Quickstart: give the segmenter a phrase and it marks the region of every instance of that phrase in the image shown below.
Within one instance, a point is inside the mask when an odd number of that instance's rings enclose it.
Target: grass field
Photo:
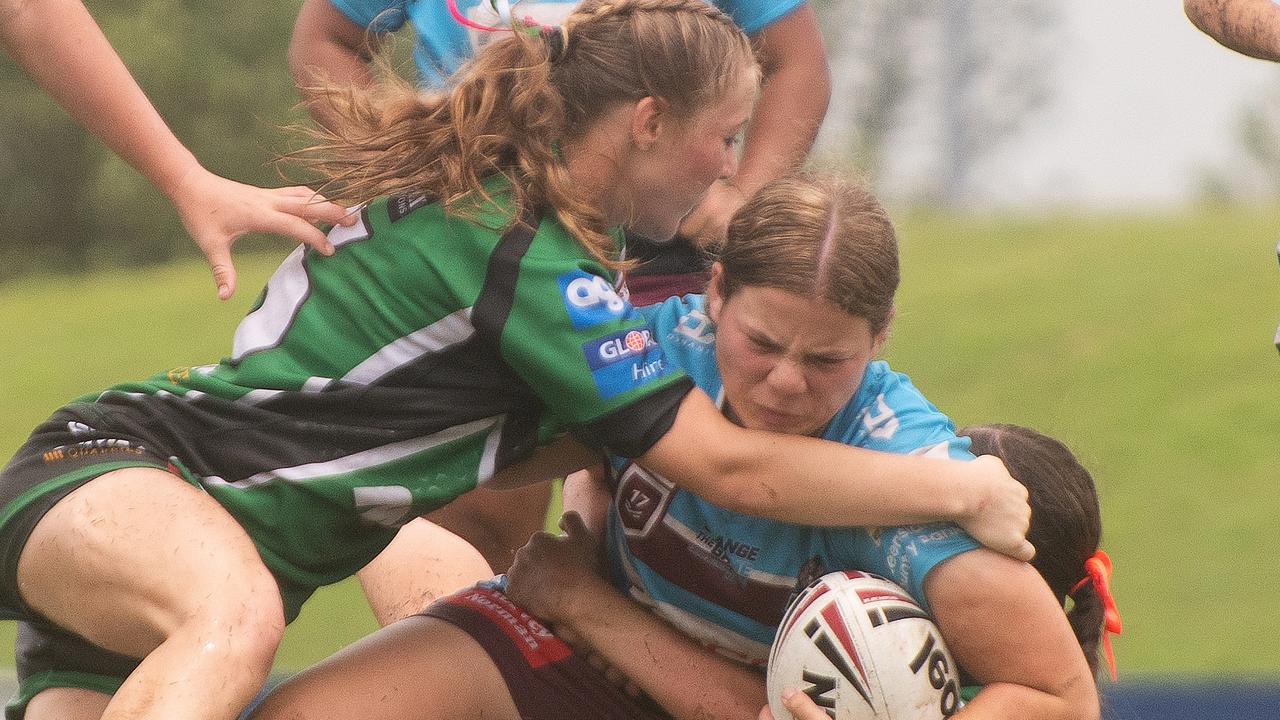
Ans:
[[[1273,253],[1280,211],[1215,209],[1154,217],[967,217],[916,215],[902,221],[904,280],[889,358],[960,424],[1005,420],[1034,426],[1065,439],[1093,471],[1102,489],[1107,548],[1116,562],[1115,586],[1126,632],[1115,644],[1123,676],[1244,674],[1280,677],[1280,614],[1274,611],[1280,527],[1274,519],[1280,496],[1280,359],[1270,342],[1280,318],[1280,276]],[[136,271],[29,279],[0,286],[0,377],[9,399],[0,414],[0,454],[7,458],[36,423],[71,397],[164,368],[205,363],[226,354],[232,329],[283,252],[239,256],[241,291],[231,303],[217,304],[204,266],[196,261]],[[279,665],[294,669],[323,656],[374,626],[351,583],[324,590],[289,631]],[[0,624],[0,643],[11,643],[12,623]]]

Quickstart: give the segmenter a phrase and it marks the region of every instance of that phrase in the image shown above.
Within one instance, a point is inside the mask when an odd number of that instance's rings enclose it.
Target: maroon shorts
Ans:
[[[503,677],[523,720],[573,720],[577,718],[604,720],[669,720],[669,716],[648,697],[634,698],[610,682],[569,646],[503,594],[494,581],[488,581],[437,601],[420,614],[445,620],[470,635],[488,654]]]

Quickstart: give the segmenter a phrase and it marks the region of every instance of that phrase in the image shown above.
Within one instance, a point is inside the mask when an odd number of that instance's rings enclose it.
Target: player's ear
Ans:
[[[887,319],[883,328],[877,333],[873,339],[872,357],[880,357],[884,346],[887,342],[893,321],[896,316],[896,303],[891,308]]]
[[[651,96],[646,96],[635,103],[631,115],[630,133],[632,142],[640,149],[647,150],[653,146],[670,121],[669,106],[665,100]]]
[[[724,269],[720,261],[712,263],[710,280],[705,294],[707,314],[713,323],[718,323],[721,308],[723,303]]]

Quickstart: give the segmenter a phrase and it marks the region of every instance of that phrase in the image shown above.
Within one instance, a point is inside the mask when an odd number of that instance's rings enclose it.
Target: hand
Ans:
[[[597,549],[595,541],[576,512],[567,512],[561,518],[560,527],[567,534],[559,536],[542,533],[535,534],[526,545],[516,552],[515,558],[507,574],[507,595],[532,615],[551,625],[566,621],[572,614],[574,600],[611,590],[597,569]]]
[[[704,199],[682,220],[677,235],[691,241],[700,248],[718,245],[724,242],[729,222],[737,210],[745,203],[746,197],[740,188],[728,181],[720,180],[713,183]]]
[[[978,475],[967,484],[975,491],[973,508],[958,522],[974,539],[991,549],[1021,561],[1031,561],[1036,549],[1026,539],[1031,516],[1027,489],[1010,475],[1001,460],[997,456],[984,455],[971,462],[963,464],[963,468]]]
[[[186,174],[170,197],[188,233],[192,236],[210,264],[220,299],[230,299],[236,288],[236,273],[231,257],[231,247],[240,236],[255,232],[275,234],[292,238],[325,255],[335,252],[325,234],[312,224],[318,222],[345,225],[354,224],[356,216],[336,204],[327,201],[310,189],[302,186],[270,189],[259,188],[223,178],[198,166]]]
[[[783,704],[795,720],[829,720],[828,716],[808,695],[791,689],[783,690],[781,698]],[[767,704],[759,712],[758,720],[787,720],[787,718],[776,718]]]

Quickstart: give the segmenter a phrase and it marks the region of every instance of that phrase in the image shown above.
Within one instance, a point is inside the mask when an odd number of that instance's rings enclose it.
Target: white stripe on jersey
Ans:
[[[440,319],[428,326],[400,338],[384,346],[346,373],[341,380],[358,384],[370,384],[389,373],[426,355],[438,352],[468,339],[476,332],[471,322],[472,307],[466,307]]]
[[[277,481],[300,482],[349,473],[389,463],[469,436],[488,431],[495,427],[501,428],[504,416],[498,415],[455,426],[429,435],[380,446],[323,462],[318,462],[260,472],[243,480],[231,481],[215,476],[203,478],[210,484],[249,489]]]
[[[232,359],[237,362],[252,352],[277,346],[309,293],[309,278],[303,265],[305,246],[298,246],[283,262],[268,282],[262,306],[247,315],[238,327],[233,338]],[[369,237],[370,232],[361,213],[356,223],[349,227],[337,226],[329,233],[330,242],[336,247]]]
[[[285,260],[268,281],[263,304],[245,317],[237,328],[233,338],[232,359],[237,362],[252,352],[277,346],[309,293],[309,279],[302,263],[304,248],[300,245]]]
[[[633,599],[648,607],[682,633],[717,653],[738,663],[758,667],[765,665],[771,645],[754,641],[733,631],[674,605],[655,601],[633,586],[630,591]]]

